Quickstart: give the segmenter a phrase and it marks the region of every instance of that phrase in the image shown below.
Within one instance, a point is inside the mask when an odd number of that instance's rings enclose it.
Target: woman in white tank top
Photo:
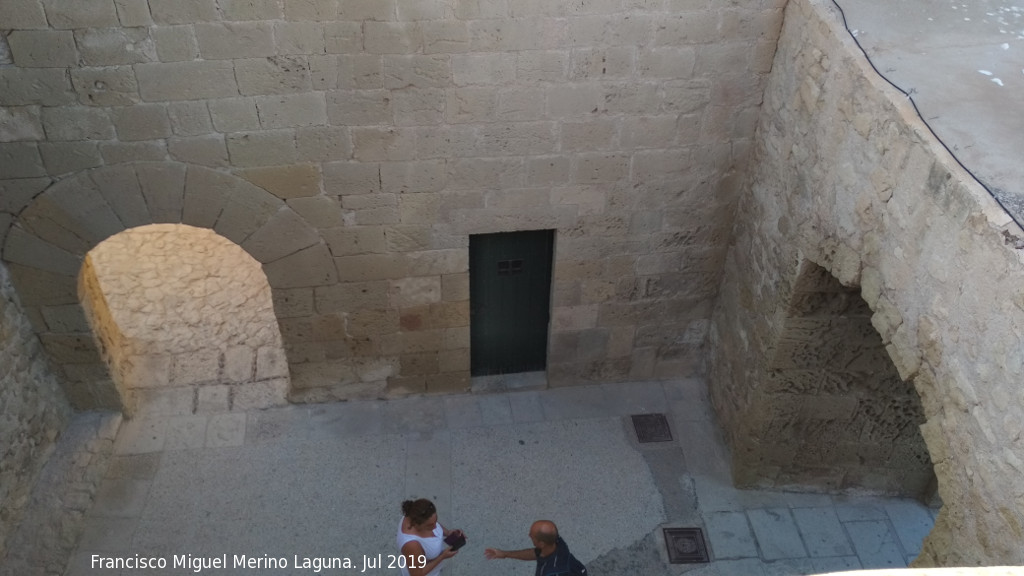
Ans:
[[[396,537],[397,546],[405,559],[405,563],[400,563],[402,576],[439,576],[441,572],[441,562],[456,555],[457,551],[448,547],[444,540],[449,534],[462,532],[457,530],[452,531],[446,530],[437,522],[436,508],[430,500],[420,499],[418,500],[407,500],[402,503],[403,518],[399,525]]]

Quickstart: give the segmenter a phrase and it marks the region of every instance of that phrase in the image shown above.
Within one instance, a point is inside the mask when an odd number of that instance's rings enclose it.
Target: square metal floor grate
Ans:
[[[666,416],[660,412],[653,414],[640,414],[631,416],[637,437],[640,443],[660,442],[667,442],[673,439]]]
[[[670,564],[709,563],[709,558],[702,530],[698,528],[663,528]]]

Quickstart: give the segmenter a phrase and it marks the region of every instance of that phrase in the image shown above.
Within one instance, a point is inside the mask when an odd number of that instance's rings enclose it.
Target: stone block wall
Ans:
[[[155,396],[167,398],[170,388],[176,388],[190,408],[209,407],[206,398],[220,397],[218,409],[263,407],[283,403],[289,387],[287,365],[267,280],[259,264],[241,248],[210,230],[171,224],[156,224],[128,230],[107,239],[89,253],[80,278],[80,295],[114,381],[130,414]]]
[[[786,8],[786,18],[754,143],[752,160],[710,332],[711,396],[732,448],[735,475],[752,483],[773,483],[780,470],[759,466],[758,441],[772,412],[787,409],[769,392],[771,359],[777,352],[805,261],[821,266],[844,286],[857,288],[871,311],[871,321],[901,379],[912,384],[920,397],[925,420],[920,429],[933,463],[943,507],[916,565],[1024,565],[1024,446],[1020,441],[1024,399],[1019,392],[1024,362],[1024,307],[1019,287],[1024,283],[1024,255],[1015,246],[1024,233],[933,139],[902,95],[883,82],[865,62],[828,1],[792,0]]]
[[[22,311],[12,286],[6,266],[0,264],[0,405],[4,414],[0,418],[0,494],[0,558],[4,558],[7,540],[22,519],[33,485],[69,420],[71,411],[28,320]]]
[[[254,3],[211,0],[70,3],[18,0],[0,6],[9,65],[0,67],[0,101],[7,123],[0,135],[0,231],[19,293],[33,293],[29,314],[48,351],[57,358],[75,406],[117,405],[111,386],[87,374],[103,363],[87,331],[50,322],[53,310],[76,307],[71,288],[88,248],[124,229],[160,221],[206,227],[240,245],[265,267],[290,367],[294,399],[313,400],[466,389],[469,379],[468,235],[544,228],[557,231],[547,379],[554,385],[702,374],[705,338],[740,182],[779,31],[784,0],[624,0],[525,2],[498,0],[271,0]]]

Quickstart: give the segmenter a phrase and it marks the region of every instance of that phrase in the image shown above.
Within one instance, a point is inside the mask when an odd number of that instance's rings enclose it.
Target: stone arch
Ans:
[[[934,495],[936,479],[931,458],[919,429],[926,420],[921,400],[912,382],[902,379],[871,319],[874,312],[861,295],[860,285],[843,285],[832,273],[810,260],[801,259],[794,272],[795,279],[782,301],[786,302],[773,340],[768,344],[760,409],[749,423],[757,432],[748,436],[749,444],[739,443],[744,452],[735,461],[734,478],[740,486],[811,487],[825,491],[866,491],[886,495],[912,497],[928,503]]]
[[[77,280],[85,255],[101,241],[126,229],[153,223],[176,223],[211,229],[240,246],[262,265],[274,297],[276,312],[287,298],[283,293],[290,288],[328,285],[336,282],[336,270],[330,252],[318,232],[276,195],[235,175],[199,166],[173,162],[140,162],[97,168],[60,181],[43,190],[13,220],[4,242],[2,257],[9,269],[16,291],[40,339],[62,379],[68,398],[77,409],[123,409],[122,402],[99,352],[78,297]],[[297,336],[282,331],[286,351]]]

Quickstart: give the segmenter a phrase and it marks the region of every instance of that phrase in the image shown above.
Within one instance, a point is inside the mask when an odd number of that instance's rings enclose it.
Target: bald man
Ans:
[[[587,576],[587,568],[571,554],[566,543],[559,535],[555,523],[545,520],[538,520],[531,525],[529,536],[535,548],[511,551],[489,548],[485,549],[485,557],[489,559],[496,559],[509,558],[527,561],[535,559],[537,564],[535,576]]]

